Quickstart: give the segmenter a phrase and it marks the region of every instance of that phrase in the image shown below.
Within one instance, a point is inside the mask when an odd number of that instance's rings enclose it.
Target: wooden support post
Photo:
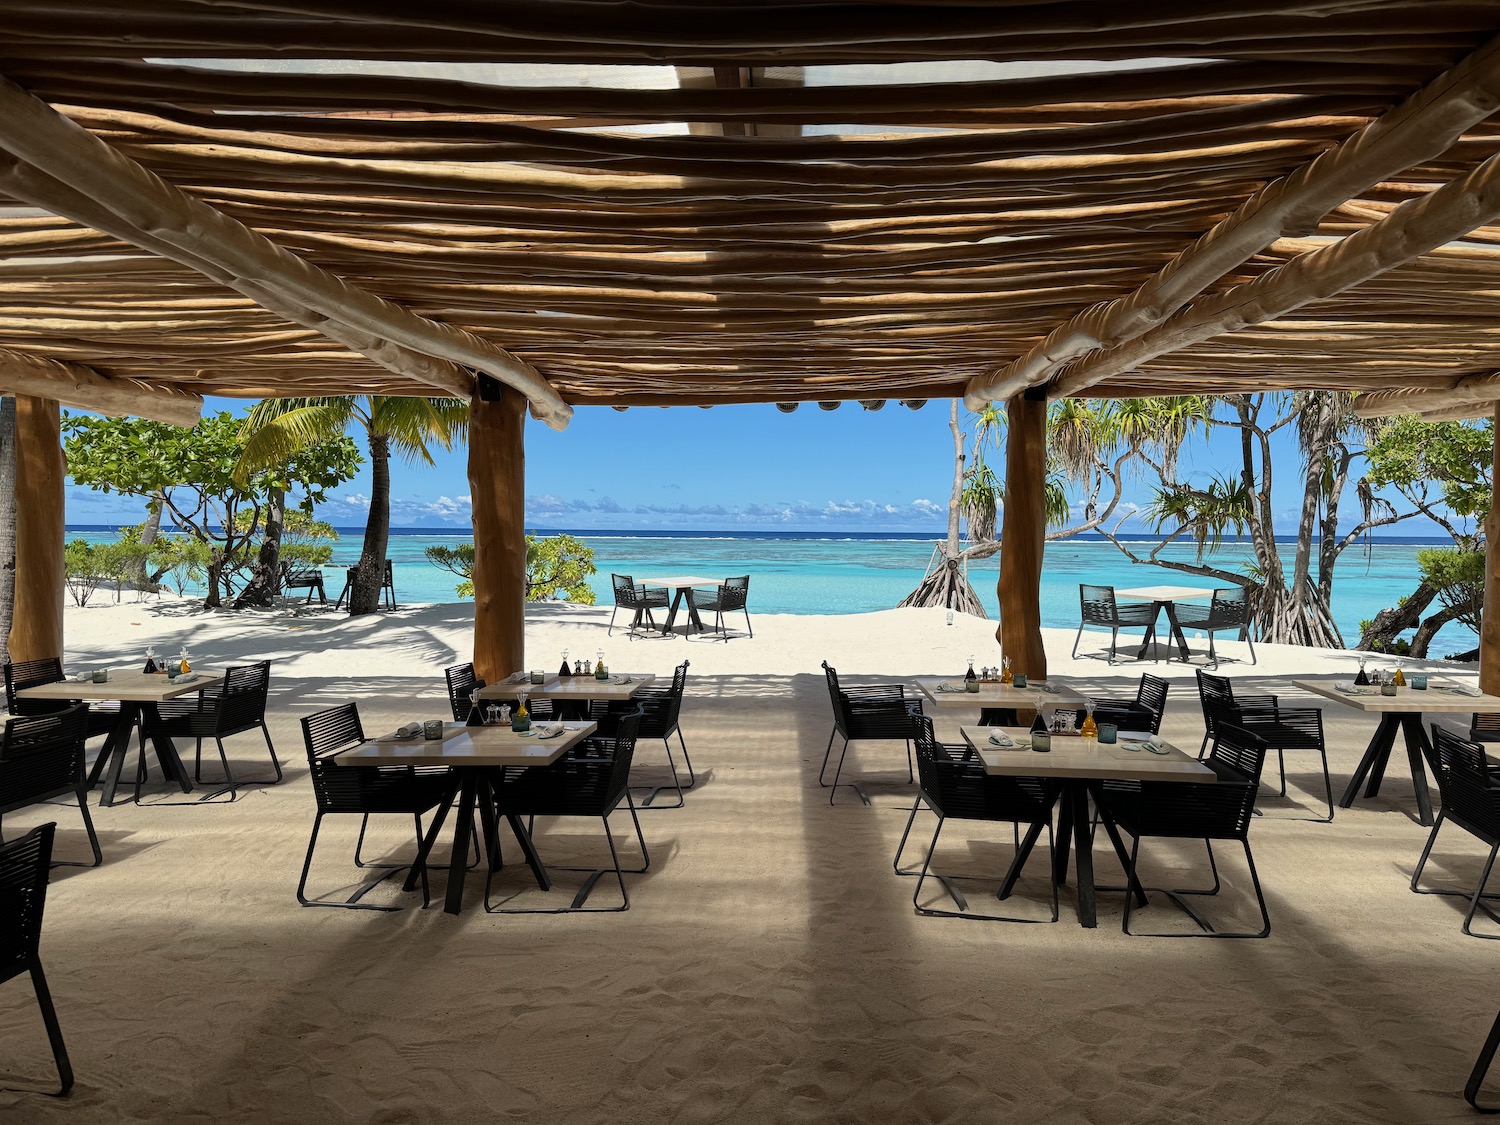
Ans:
[[[491,683],[525,667],[524,626],[526,557],[524,519],[524,491],[525,479],[523,435],[525,398],[513,389],[501,390],[498,383],[486,376],[479,377],[479,392],[471,402],[468,461],[475,549],[473,576],[475,609],[473,661],[477,675]]]
[[[998,593],[1000,623],[997,632],[1003,655],[1010,657],[1012,671],[1024,671],[1033,681],[1045,679],[1047,666],[1041,630],[1039,596],[1046,530],[1045,495],[1047,462],[1046,401],[1015,396],[1007,404],[1008,417],[1006,467]]]
[[[65,529],[64,496],[65,469],[60,436],[60,405],[57,400],[23,396],[16,397],[16,560],[14,612],[8,648],[12,662],[63,656],[63,616],[65,592],[64,551]]]
[[[1500,694],[1500,505],[1493,500],[1485,519],[1485,586],[1479,645],[1480,689],[1489,694]],[[1495,480],[1500,482],[1500,405],[1495,409],[1495,428],[1492,459]]]

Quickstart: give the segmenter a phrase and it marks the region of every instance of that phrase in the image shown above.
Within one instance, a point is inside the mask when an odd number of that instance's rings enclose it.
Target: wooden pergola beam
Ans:
[[[1204,290],[1284,235],[1309,233],[1323,216],[1374,184],[1444,152],[1470,127],[1491,115],[1500,103],[1500,39],[1494,39],[1344,142],[1250,197],[1231,215],[1206,232],[1151,279],[1128,296],[1092,306],[1070,319],[1011,363],[970,383],[965,402],[972,410],[1048,380],[1064,364],[1095,349],[1114,349],[1158,326]]]
[[[1190,304],[1160,326],[1117,347],[1095,353],[1048,385],[1049,396],[1062,397],[1078,394],[1111,376],[1129,371],[1157,357],[1228,332],[1278,317],[1310,302],[1336,294],[1418,256],[1500,216],[1500,157],[1492,157],[1464,176],[1422,197],[1400,205],[1390,216],[1320,250],[1300,256],[1226,292]]]
[[[109,377],[87,366],[48,359],[0,347],[0,393],[56,400],[67,405],[114,416],[133,415],[184,427],[193,427],[202,416],[203,396],[173,387],[134,379]]]
[[[1352,408],[1357,417],[1372,418],[1415,413],[1431,420],[1440,420],[1431,416],[1452,414],[1454,418],[1482,416],[1489,413],[1500,400],[1500,373],[1464,375],[1451,381],[1447,385],[1428,388],[1405,388],[1377,391],[1355,397]]]
[[[212,207],[187,195],[6,79],[0,78],[0,145],[12,156],[0,162],[0,185],[7,193],[193,268],[292,321],[317,330],[387,367],[452,396],[469,397],[474,382],[466,367],[486,372],[529,398],[534,414],[558,430],[564,428],[573,411],[531,365],[465,330],[429,320],[323,270]]]

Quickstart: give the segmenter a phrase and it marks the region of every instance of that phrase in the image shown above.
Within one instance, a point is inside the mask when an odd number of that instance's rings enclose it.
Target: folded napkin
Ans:
[[[189,673],[184,675],[168,676],[168,684],[180,684],[195,682],[199,677],[197,673]]]
[[[422,723],[418,722],[413,722],[397,728],[394,736],[399,739],[408,739],[417,737],[422,733],[423,727]]]
[[[1012,748],[1017,745],[1008,735],[1002,732],[997,732],[990,735],[988,740],[990,744],[1004,748]]]
[[[1345,681],[1339,681],[1334,684],[1334,689],[1343,694],[1361,696],[1378,694],[1378,688],[1353,684]]]
[[[92,681],[92,672],[83,672],[75,674],[71,679],[75,682],[82,683]]]
[[[614,685],[626,685],[634,682],[634,677],[630,676],[611,676],[609,682]]]
[[[565,727],[562,722],[547,722],[545,723],[534,723],[532,729],[538,739],[544,739],[556,737],[564,733]]]
[[[937,685],[937,691],[943,693],[961,693],[966,691],[965,686],[946,683],[941,683]]]
[[[1062,689],[1058,686],[1048,683],[1034,685],[1042,692],[1050,694],[1060,694]]]
[[[1468,685],[1450,685],[1448,689],[1452,693],[1468,697],[1478,697],[1483,694],[1478,688]]]

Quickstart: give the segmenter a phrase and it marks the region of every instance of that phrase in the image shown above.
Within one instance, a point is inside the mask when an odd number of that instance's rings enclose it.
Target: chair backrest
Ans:
[[[633,608],[638,604],[637,589],[633,581],[632,576],[612,573],[611,578],[615,602],[618,607]]]
[[[329,811],[340,809],[353,789],[357,789],[363,769],[340,768],[329,759],[338,753],[366,740],[356,703],[350,702],[302,717],[301,722],[315,796],[319,809]]]
[[[825,661],[821,663],[824,670],[831,702],[835,724],[841,734],[846,734],[848,722],[848,704],[847,697],[841,692],[837,671]]]
[[[470,713],[472,692],[486,686],[486,682],[477,676],[472,662],[445,668],[448,693],[453,716],[456,721],[465,721]]]
[[[1152,712],[1153,718],[1151,733],[1159,733],[1170,684],[1169,681],[1146,672],[1142,675],[1137,695],[1137,703]]]
[[[12,714],[32,714],[58,710],[61,704],[51,701],[29,700],[18,700],[16,693],[25,688],[63,681],[64,676],[61,658],[43,658],[24,662],[7,662],[3,668],[7,710]]]
[[[1234,701],[1232,681],[1227,677],[1217,675],[1198,669],[1196,673],[1205,726],[1211,736],[1215,730],[1215,722],[1221,717],[1231,722],[1239,715]]]
[[[1434,724],[1434,748],[1442,808],[1445,814],[1470,830],[1489,837],[1490,842],[1500,841],[1500,794],[1491,778],[1485,753],[1481,745],[1463,738]]]
[[[748,593],[749,575],[727,579],[719,588],[719,606],[721,611],[741,610],[746,607]]]
[[[1113,625],[1118,617],[1114,588],[1110,586],[1103,586],[1080,584],[1080,599],[1082,622],[1086,624]]]
[[[1241,839],[1247,832],[1253,816],[1267,745],[1264,739],[1230,722],[1220,722],[1205,763],[1220,776],[1216,785],[1191,785],[1192,794],[1183,793],[1202,811],[1194,814],[1203,816],[1216,831],[1205,830],[1205,835],[1219,835]],[[1177,783],[1157,783],[1157,788]]]
[[[1470,730],[1470,740],[1476,742],[1500,742],[1500,713],[1473,713]]]
[[[1248,623],[1250,610],[1248,592],[1244,587],[1235,586],[1227,588],[1216,588],[1213,592],[1206,628],[1215,629],[1240,627]]]
[[[236,733],[264,722],[268,694],[270,661],[263,661],[255,664],[231,667],[226,670],[224,686],[218,696],[218,717],[216,725],[219,734]]]
[[[88,720],[88,706],[77,702],[53,713],[15,716],[5,721],[3,734],[0,738],[0,811],[73,790],[82,781]]]
[[[0,982],[6,981],[29,969],[37,959],[45,905],[48,877],[56,824],[49,822],[0,847]]]
[[[675,668],[673,678],[671,690],[663,717],[667,734],[677,727],[690,662],[686,660]]]

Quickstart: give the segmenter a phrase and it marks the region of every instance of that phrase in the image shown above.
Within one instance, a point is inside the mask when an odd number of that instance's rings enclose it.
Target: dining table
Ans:
[[[686,601],[688,616],[687,632],[702,631],[705,627],[699,615],[693,596],[693,589],[710,588],[717,590],[723,579],[694,575],[669,575],[639,579],[641,585],[675,589],[676,593],[661,631],[664,636],[671,634],[681,604]]]
[[[979,680],[976,691],[967,691],[963,677],[939,677],[923,676],[912,681],[925,698],[939,709],[980,708],[981,721],[997,712],[1008,713],[1018,721],[1021,713],[1032,714],[1047,706],[1081,709],[1086,707],[1087,697],[1056,677],[1039,682],[1031,681],[1023,689],[997,680]]]
[[[1115,590],[1116,600],[1148,601],[1153,604],[1152,624],[1143,638],[1143,643],[1137,655],[1138,659],[1144,658],[1148,650],[1152,648],[1157,636],[1156,622],[1162,615],[1166,617],[1171,639],[1177,646],[1181,660],[1185,663],[1189,660],[1190,652],[1185,635],[1176,616],[1175,607],[1178,602],[1211,600],[1215,590],[1195,587],[1164,585]]]
[[[587,717],[589,703],[595,701],[626,702],[657,678],[654,673],[633,672],[610,675],[603,681],[590,674],[565,677],[554,674],[546,676],[541,684],[532,683],[529,676],[525,679],[512,678],[478,689],[480,700],[508,700],[520,697],[550,699],[556,704],[558,717],[565,719],[582,719]]]
[[[448,767],[453,777],[425,834],[403,889],[413,891],[450,810],[457,803],[444,910],[451,914],[461,914],[465,881],[468,837],[474,811],[479,810],[488,870],[497,871],[501,862],[497,822],[502,815],[515,836],[540,888],[547,891],[551,885],[547,870],[520,815],[498,808],[493,771],[506,768],[551,766],[598,728],[593,722],[563,723],[559,734],[543,739],[538,731],[518,732],[503,724],[472,727],[450,721],[443,724],[442,738],[401,737],[399,732],[372,739],[340,753],[333,759],[338,766],[352,768],[398,765]]]
[[[170,737],[161,731],[157,706],[166,701],[201,692],[224,681],[222,671],[197,670],[190,679],[169,680],[165,672],[149,673],[138,670],[108,669],[106,681],[71,679],[36,685],[18,690],[17,699],[61,702],[119,702],[120,712],[88,776],[90,789],[103,778],[100,807],[114,806],[118,785],[133,733],[138,727],[142,746],[149,742],[167,779],[178,784],[185,794],[194,787]]]
[[[1097,927],[1097,892],[1094,877],[1090,800],[1125,872],[1129,872],[1129,856],[1103,796],[1102,785],[1105,781],[1152,781],[1214,783],[1217,775],[1207,766],[1167,741],[1144,732],[1120,731],[1115,743],[1104,743],[1095,738],[1055,734],[1050,737],[1050,752],[1032,750],[1030,731],[1019,727],[961,726],[962,738],[978,755],[988,776],[1036,777],[1054,784],[1058,814],[1052,877],[1060,886],[1067,882],[1070,838],[1076,871],[1075,896],[1077,917],[1083,928]],[[1040,823],[1027,830],[997,896],[1008,897],[1044,827]],[[1133,890],[1143,906],[1145,897],[1138,886]]]
[[[1340,800],[1340,807],[1351,808],[1363,783],[1367,799],[1377,796],[1399,732],[1402,736],[1412,776],[1419,823],[1429,827],[1433,822],[1432,804],[1426,772],[1427,763],[1437,772],[1423,717],[1428,714],[1500,713],[1500,697],[1484,694],[1475,687],[1446,680],[1437,682],[1429,675],[1427,688],[1397,687],[1394,695],[1383,695],[1379,687],[1327,680],[1301,679],[1292,681],[1297,688],[1366,713],[1379,714],[1379,722]]]

